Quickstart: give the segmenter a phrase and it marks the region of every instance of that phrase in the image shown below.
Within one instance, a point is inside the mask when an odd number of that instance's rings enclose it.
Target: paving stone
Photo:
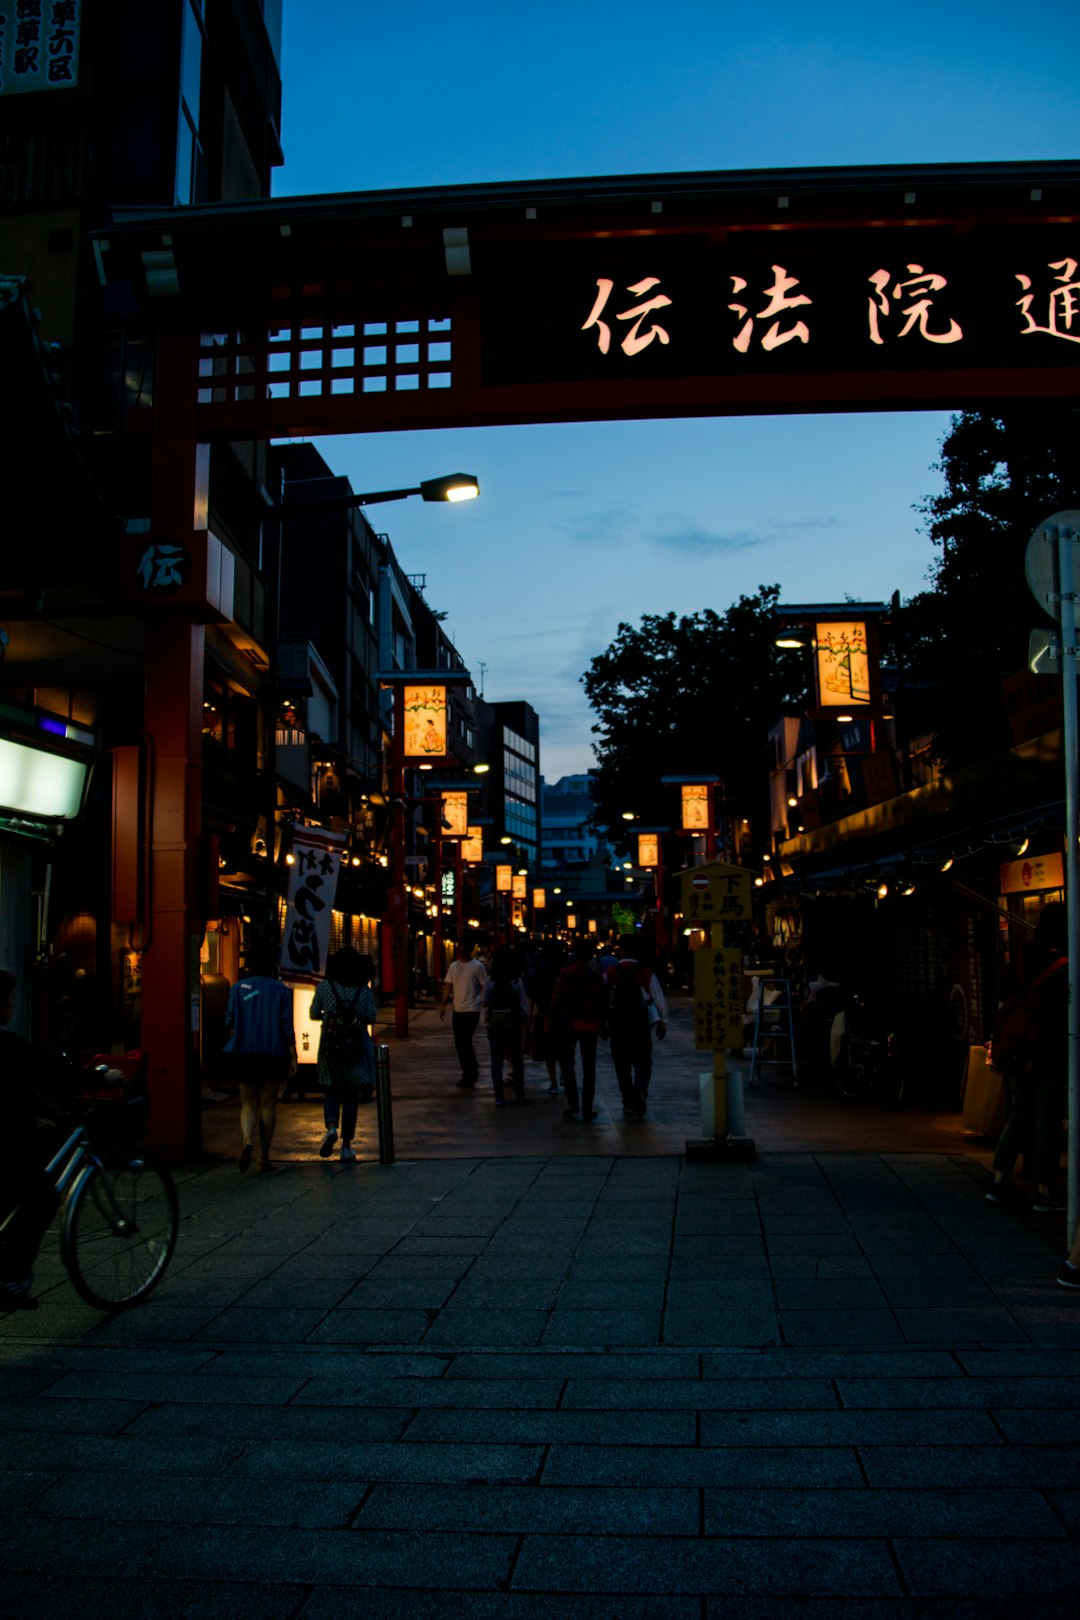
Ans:
[[[552,1486],[527,1487],[380,1485],[368,1497],[355,1523],[361,1528],[464,1530],[523,1534],[538,1533],[600,1533],[616,1524],[623,1534],[697,1536],[700,1526],[699,1492],[689,1488],[578,1489]]]
[[[563,1309],[561,1300],[546,1322],[542,1339],[544,1345],[567,1346],[578,1344],[590,1347],[607,1344],[615,1346],[654,1345],[660,1342],[661,1310],[629,1310]]]
[[[429,1328],[424,1342],[428,1345],[490,1346],[496,1348],[514,1345],[528,1346],[538,1344],[548,1319],[548,1314],[542,1310],[466,1309],[459,1310],[450,1305],[442,1310]]]
[[[634,1379],[601,1381],[570,1376],[561,1401],[563,1410],[615,1409],[652,1410],[692,1409],[697,1411],[720,1410],[837,1409],[837,1398],[832,1383],[825,1379],[752,1380],[747,1378],[730,1380],[682,1381]]]
[[[829,1344],[840,1346],[902,1344],[905,1337],[895,1316],[886,1309],[824,1309],[820,1310],[787,1308],[782,1311],[782,1323],[785,1342],[794,1346],[817,1346]]]
[[[1047,1409],[1057,1412],[1080,1406],[1080,1384],[1070,1378],[976,1377],[954,1380],[900,1379],[883,1380],[838,1378],[837,1388],[843,1407],[929,1408],[934,1406],[994,1408]],[[1069,1439],[1068,1429],[1055,1435],[1056,1440]],[[1070,1412],[1064,1421],[1075,1424],[1075,1416]]]
[[[430,1317],[425,1310],[351,1308],[344,1306],[322,1317],[307,1336],[314,1344],[372,1345],[377,1344],[418,1344],[430,1326]]]
[[[604,1411],[503,1410],[459,1409],[447,1410],[423,1410],[417,1413],[402,1436],[408,1442],[523,1444],[552,1445],[566,1443],[601,1446],[690,1446],[695,1440],[695,1418],[692,1410],[638,1411],[623,1409]]]
[[[373,1483],[425,1481],[453,1484],[530,1484],[536,1479],[543,1457],[542,1448],[534,1445],[505,1445],[421,1443],[356,1443],[337,1437],[323,1441],[264,1439],[248,1445],[234,1462],[233,1473],[253,1479],[331,1479]]]
[[[965,1343],[974,1344],[997,1341],[1023,1341],[1026,1337],[1023,1329],[1005,1309],[999,1306],[951,1307],[912,1309],[896,1307],[895,1316],[908,1341],[957,1345]]]
[[[859,1453],[869,1482],[875,1486],[933,1487],[937,1486],[1080,1487],[1080,1454],[1074,1446],[1030,1446],[1021,1444],[977,1446],[924,1445],[914,1447],[860,1444]]]
[[[87,1579],[76,1576],[22,1575],[5,1577],[4,1596],[12,1616],[47,1615],[49,1620],[290,1620],[295,1614],[297,1590],[293,1583],[270,1584],[258,1580],[206,1582],[170,1578],[165,1580]]]
[[[702,1446],[834,1445],[845,1446],[938,1444],[993,1445],[1000,1438],[993,1422],[986,1412],[936,1409],[930,1412],[855,1411],[709,1412],[701,1414],[701,1442]]]
[[[601,1590],[613,1593],[793,1593],[818,1592],[842,1595],[899,1595],[902,1589],[887,1547],[882,1543],[787,1539],[765,1543],[720,1539],[692,1541],[654,1536],[649,1538],[527,1536],[514,1569],[513,1588],[569,1592]]]
[[[317,1405],[276,1407],[264,1415],[244,1407],[231,1427],[236,1455],[249,1443],[271,1437],[275,1440],[340,1440],[346,1437],[350,1443],[396,1441],[411,1419],[414,1408],[385,1405],[377,1408],[336,1402],[328,1406]],[[148,1407],[125,1429],[125,1437],[169,1439],[220,1439],[222,1426],[221,1407],[176,1404]]]
[[[754,1486],[859,1487],[866,1485],[854,1449],[841,1446],[760,1446],[703,1448],[699,1447],[667,1448],[561,1445],[552,1446],[543,1468],[543,1485],[622,1485],[631,1478],[637,1487],[696,1486],[750,1487]]]
[[[443,1409],[456,1406],[496,1411],[541,1408],[554,1409],[559,1403],[563,1388],[562,1379],[532,1380],[524,1384],[519,1380],[492,1378],[467,1382],[457,1379],[379,1378],[374,1372],[362,1377],[348,1376],[338,1379],[315,1377],[297,1394],[290,1411],[308,1404],[332,1409],[357,1406]]]
[[[912,1594],[916,1597],[1014,1594],[1023,1604],[1031,1606],[1040,1596],[1076,1596],[1076,1546],[1064,1540],[1024,1540],[1002,1537],[988,1542],[951,1539],[894,1542],[897,1557]]]
[[[771,1309],[734,1309],[690,1310],[669,1309],[664,1315],[663,1342],[669,1345],[681,1344],[711,1347],[717,1344],[736,1346],[765,1346],[779,1343],[779,1328],[775,1312]]]
[[[735,1490],[708,1489],[705,1493],[705,1535],[760,1537],[815,1536],[843,1538],[946,1537],[1052,1537],[1065,1534],[1042,1494],[1034,1490],[1011,1489],[809,1490],[803,1489]]]

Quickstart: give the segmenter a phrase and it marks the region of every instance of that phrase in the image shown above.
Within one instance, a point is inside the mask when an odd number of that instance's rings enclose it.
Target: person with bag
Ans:
[[[1018,1158],[1023,1155],[1026,1176],[1038,1184],[1033,1210],[1041,1214],[1065,1208],[1055,1193],[1060,1164],[1060,1135],[1067,1077],[1068,1009],[1067,907],[1061,902],[1049,902],[1041,910],[1034,935],[1018,962],[1016,987],[999,1009],[990,1046],[990,1063],[1005,1075],[1010,1110],[996,1147],[992,1164],[994,1181],[985,1198],[992,1203],[1005,1203],[1020,1196],[1011,1179]]]
[[[508,946],[501,946],[494,953],[488,978],[482,990],[482,1002],[490,1050],[491,1072],[496,1107],[507,1106],[503,1082],[503,1062],[509,1059],[512,1084],[517,1094],[516,1105],[524,1105],[524,1042],[528,1012],[528,1000],[516,955]]]
[[[582,1120],[588,1122],[598,1117],[594,1107],[598,1040],[607,1037],[608,988],[605,979],[592,967],[593,947],[586,938],[575,941],[572,962],[559,973],[551,998],[550,1016],[553,1044],[557,1050],[566,1098],[565,1119],[576,1119],[580,1110]],[[580,1049],[582,1078],[580,1105],[575,1067],[575,1049]]]
[[[237,1166],[242,1174],[248,1170],[257,1149],[257,1170],[265,1176],[283,1168],[272,1163],[269,1156],[276,1125],[276,1108],[280,1088],[297,1070],[291,991],[277,978],[277,948],[266,945],[251,950],[252,971],[230,987],[225,1018],[230,1032],[222,1053],[238,1086],[241,1108],[242,1145]]]
[[[645,1115],[652,1068],[652,1039],[663,1040],[666,1035],[667,1006],[660,984],[650,967],[640,961],[640,949],[635,935],[622,938],[619,959],[606,975],[610,995],[608,1016],[611,1055],[623,1103],[623,1114],[638,1120]]]
[[[439,1019],[444,1021],[447,1004],[452,1003],[452,1032],[461,1073],[456,1085],[460,1088],[471,1089],[479,1079],[479,1066],[474,1045],[474,1036],[480,1020],[482,1008],[481,996],[487,975],[483,962],[474,956],[471,942],[464,938],[457,943],[455,958],[448,966],[442,987]]]
[[[360,1101],[370,1102],[375,1088],[375,1047],[370,1031],[378,1011],[370,985],[374,970],[373,959],[346,945],[328,960],[326,977],[318,986],[311,1004],[310,1018],[323,1024],[318,1053],[318,1082],[324,1093],[323,1111],[325,1132],[318,1149],[319,1157],[328,1158],[333,1152],[340,1128],[340,1162],[354,1162],[357,1157],[352,1145]]]

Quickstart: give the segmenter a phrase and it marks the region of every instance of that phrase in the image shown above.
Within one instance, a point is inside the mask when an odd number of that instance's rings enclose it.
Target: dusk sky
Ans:
[[[284,0],[283,167],[276,172],[275,195],[675,171],[1069,159],[1080,149],[1080,8],[1069,1],[942,0],[930,8],[781,2],[767,8],[694,0],[591,7],[552,0],[542,6],[408,0],[383,8],[342,0]],[[542,766],[547,781],[591,765],[590,715],[579,677],[618,630],[646,614],[725,607],[762,583],[779,583],[786,601],[881,600],[922,589],[933,552],[913,506],[941,485],[933,469],[948,413],[894,413],[513,427],[342,437],[318,442],[326,461],[359,489],[392,488],[460,469],[480,477],[481,500],[458,508],[408,501],[372,509],[374,527],[388,531],[406,573],[427,575],[427,595],[489,700],[527,699],[540,713]]]

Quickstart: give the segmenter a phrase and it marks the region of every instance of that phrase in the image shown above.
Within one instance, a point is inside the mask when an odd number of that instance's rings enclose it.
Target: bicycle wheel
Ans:
[[[842,1095],[850,1100],[860,1100],[867,1096],[873,1087],[877,1076],[877,1066],[874,1056],[868,1047],[855,1041],[849,1051],[834,1070],[835,1083]]]
[[[104,1164],[94,1163],[81,1173],[66,1203],[61,1238],[61,1255],[77,1293],[92,1306],[109,1311],[122,1309],[144,1299],[162,1278],[175,1245],[178,1227],[178,1206],[175,1186],[167,1169],[139,1153]]]

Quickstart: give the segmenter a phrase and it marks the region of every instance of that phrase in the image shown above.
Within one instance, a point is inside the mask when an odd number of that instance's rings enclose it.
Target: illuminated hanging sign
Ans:
[[[421,685],[404,685],[402,699],[404,723],[403,732],[403,755],[405,759],[431,759],[445,757],[447,750],[447,691],[446,686],[427,683]]]
[[[461,846],[463,860],[472,863],[483,863],[483,828],[476,826],[468,826],[467,835]]]
[[[672,376],[848,372],[1077,365],[1080,340],[1080,229],[1069,220],[1016,226],[974,224],[961,242],[950,225],[902,228],[853,221],[847,236],[807,226],[792,236],[758,228],[661,238],[536,243],[530,254],[531,275],[544,289],[544,310],[524,321],[515,281],[507,275],[485,297],[485,381],[492,383]],[[491,253],[495,266],[513,250]]]
[[[444,824],[441,829],[441,835],[448,838],[453,837],[468,838],[468,796],[466,792],[447,792],[442,795],[442,816]]]
[[[495,887],[497,892],[511,894],[513,889],[513,868],[509,865],[497,864],[495,870]]]
[[[541,887],[535,887],[532,892],[532,903],[534,910],[546,909],[546,889]]]
[[[282,978],[292,982],[316,983],[324,974],[330,939],[332,912],[343,856],[344,836],[340,834],[318,828],[298,827],[294,830],[292,851],[295,858],[289,869],[289,885],[282,934],[280,961]]]
[[[699,783],[684,783],[681,788],[682,819],[681,824],[683,830],[695,832],[708,831],[710,823],[710,806],[711,792],[709,784]]]
[[[527,880],[525,875],[519,874],[514,874],[512,881],[512,895],[515,900],[523,900],[527,898]]]
[[[1061,889],[1065,885],[1064,862],[1061,852],[1004,863],[1000,867],[1000,891],[1002,895],[1036,891]]]
[[[660,864],[659,857],[659,837],[655,834],[640,833],[638,837],[638,854],[637,863],[641,868],[656,867]]]
[[[823,707],[843,708],[871,704],[871,676],[866,623],[861,621],[827,621],[815,625],[816,671],[818,702]]]
[[[94,732],[61,716],[37,709],[0,701],[0,812],[43,822],[76,819],[82,807],[95,752]]]
[[[78,84],[79,52],[82,0],[24,0],[0,13],[0,96],[72,88]]]

